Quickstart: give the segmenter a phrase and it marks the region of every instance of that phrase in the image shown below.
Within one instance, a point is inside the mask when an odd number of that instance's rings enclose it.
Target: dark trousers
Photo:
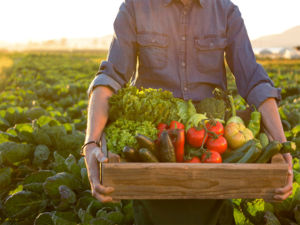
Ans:
[[[156,225],[158,224],[163,225],[173,225],[177,224],[184,225],[194,224],[199,225],[235,225],[233,214],[233,205],[231,200],[132,200],[133,209],[135,221],[135,225],[149,225],[147,224]]]

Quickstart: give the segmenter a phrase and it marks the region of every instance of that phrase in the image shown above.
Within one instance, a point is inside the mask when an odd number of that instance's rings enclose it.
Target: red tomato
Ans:
[[[210,157],[205,159],[204,161],[204,159],[206,156],[206,154],[203,154],[201,160],[204,163],[222,163],[222,159],[220,154],[216,151],[212,150],[208,150],[209,153],[211,153]]]
[[[185,163],[201,163],[201,160],[197,157],[195,156],[190,160],[185,161]]]
[[[216,151],[221,154],[222,154],[226,151],[227,147],[227,143],[226,139],[222,136],[220,136],[216,139],[209,137],[207,143],[206,141],[206,146],[208,149],[212,149]]]
[[[219,134],[223,135],[224,133],[224,125],[223,127],[222,123],[218,122],[217,121],[215,126],[213,126],[209,121],[207,124],[206,122],[206,126],[208,130],[214,132],[218,135],[221,135]]]
[[[204,140],[205,135],[205,131],[204,129],[200,129],[193,127],[187,131],[187,133],[186,138],[188,143],[192,146],[195,147],[201,147],[202,145],[203,139],[205,144],[208,138],[208,134],[205,139],[206,140]]]

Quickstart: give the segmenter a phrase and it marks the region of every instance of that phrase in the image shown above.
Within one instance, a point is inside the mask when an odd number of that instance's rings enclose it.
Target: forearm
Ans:
[[[91,96],[88,110],[87,127],[86,138],[85,142],[92,141],[99,141],[104,128],[108,119],[109,108],[109,104],[108,100],[114,93],[111,89],[105,86],[99,86],[94,89],[94,90]]]
[[[262,122],[261,122],[275,140],[281,142],[281,143],[286,142],[286,137],[285,137],[280,117],[278,112],[278,108],[276,102],[274,98],[269,98],[263,102],[258,108],[258,111],[261,113],[262,117]]]

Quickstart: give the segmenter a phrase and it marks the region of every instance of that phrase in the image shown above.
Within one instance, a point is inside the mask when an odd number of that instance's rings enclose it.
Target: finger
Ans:
[[[101,202],[104,203],[112,202],[114,200],[112,198],[108,196],[104,196],[96,192],[93,192],[92,195]]]
[[[98,185],[94,185],[95,191],[99,192],[101,194],[108,194],[114,191],[114,188],[110,187],[105,187],[99,184]]]
[[[289,183],[288,185],[283,188],[276,189],[274,192],[277,194],[283,195],[293,190],[293,185]]]
[[[95,157],[98,161],[99,162],[108,162],[108,158],[104,155],[99,147],[98,147],[94,149],[93,148],[93,152]]]
[[[292,191],[289,192],[283,195],[276,195],[272,197],[276,200],[278,200],[283,201],[289,197],[291,194],[292,196]]]

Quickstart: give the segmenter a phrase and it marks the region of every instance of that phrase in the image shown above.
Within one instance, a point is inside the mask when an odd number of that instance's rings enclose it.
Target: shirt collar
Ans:
[[[169,4],[172,0],[163,0],[165,6]],[[205,0],[199,0],[200,3],[203,8],[205,4]]]

